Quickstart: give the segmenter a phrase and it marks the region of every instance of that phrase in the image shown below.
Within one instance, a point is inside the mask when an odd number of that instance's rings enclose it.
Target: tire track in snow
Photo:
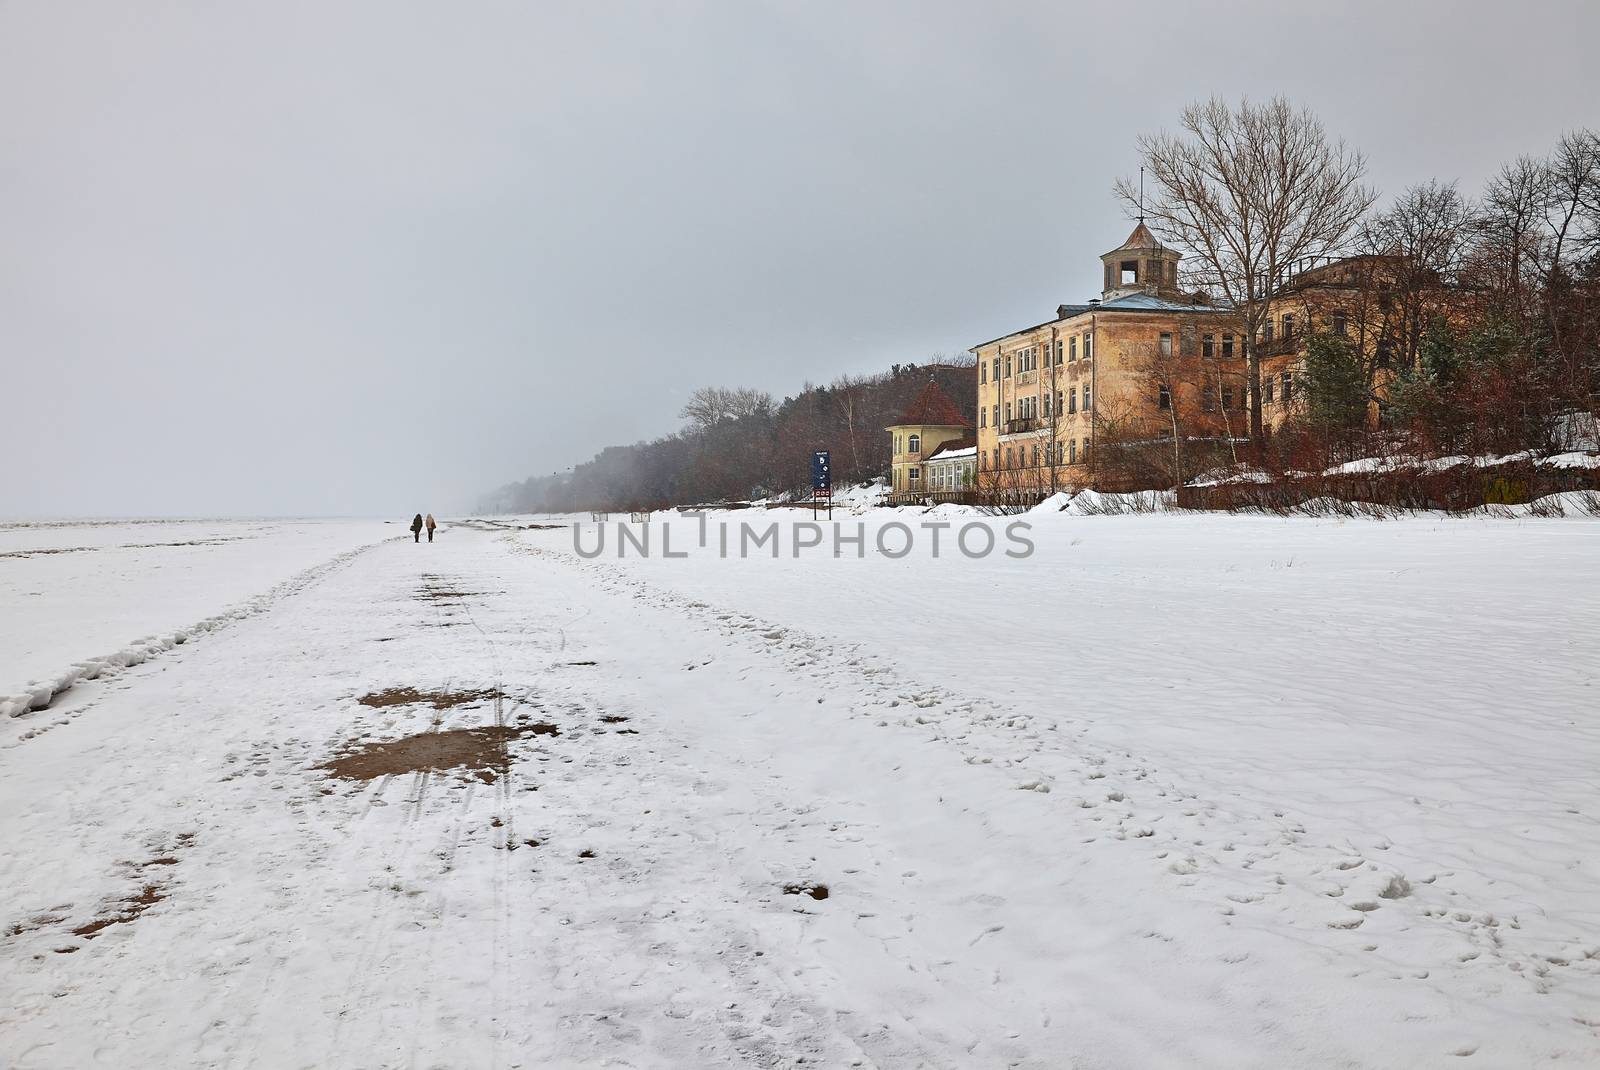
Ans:
[[[342,553],[294,575],[241,604],[185,628],[139,639],[112,654],[80,660],[48,680],[28,682],[21,690],[0,698],[0,724],[9,718],[23,718],[49,709],[62,697],[88,682],[104,680],[261,613],[307,588],[385,542],[399,540],[395,537]],[[99,699],[90,699],[54,721],[30,726],[0,747],[12,748],[54,727],[65,724],[96,704]]]
[[[1577,935],[1527,931],[1537,918],[1486,908],[1450,886],[1447,864],[1409,877],[1383,855],[1396,845],[1384,836],[1360,848],[1344,833],[1313,841],[1308,821],[1278,809],[1269,814],[1230,810],[1220,801],[1206,799],[1130,751],[1090,745],[1085,724],[1071,717],[1045,719],[992,701],[968,699],[950,688],[904,680],[878,655],[659,587],[636,573],[510,538],[518,552],[561,563],[596,578],[596,586],[670,612],[782,659],[797,682],[820,672],[855,694],[853,715],[875,719],[878,726],[908,729],[960,751],[969,766],[987,766],[1010,777],[1015,788],[1064,799],[1061,817],[1083,830],[1082,842],[1121,841],[1138,846],[1166,877],[1215,901],[1222,924],[1265,927],[1288,937],[1293,931],[1345,952],[1386,950],[1363,970],[1401,980],[1426,981],[1431,972],[1503,969],[1538,992],[1549,992],[1568,970],[1585,983],[1600,976],[1600,942]],[[1376,916],[1383,923],[1381,937],[1360,930]],[[1455,950],[1441,955],[1435,944],[1442,936]],[[1045,741],[1073,737],[1067,746]]]

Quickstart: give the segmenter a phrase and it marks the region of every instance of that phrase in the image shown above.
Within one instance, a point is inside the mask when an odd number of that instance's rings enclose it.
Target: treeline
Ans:
[[[1140,139],[1152,189],[1148,201],[1128,179],[1116,187],[1131,211],[1146,212],[1158,237],[1183,250],[1187,282],[1235,310],[1245,346],[1245,375],[1229,383],[1213,361],[1156,355],[1134,370],[1171,395],[1155,440],[1140,422],[1097,410],[1095,485],[1172,488],[1225,465],[1263,468],[1276,479],[1300,478],[1364,456],[1436,458],[1594,449],[1600,398],[1600,134],[1588,129],[1568,133],[1543,157],[1523,157],[1504,166],[1475,195],[1441,180],[1413,185],[1379,210],[1360,154],[1331,139],[1314,116],[1279,99],[1260,105],[1206,101],[1184,110],[1180,134]],[[1240,426],[1219,437],[1207,430],[1216,397],[1247,397],[1248,434]],[[1253,165],[1219,172],[1210,165],[1217,158],[1251,161]],[[1264,417],[1267,405],[1283,417],[1273,432]]]
[[[896,364],[883,374],[842,377],[824,386],[806,386],[797,394],[778,401],[760,390],[707,387],[695,391],[679,414],[687,422],[681,431],[647,442],[609,447],[569,471],[534,477],[498,489],[482,504],[487,510],[514,512],[630,511],[809,492],[811,452],[816,449],[830,450],[836,487],[885,475],[890,465],[890,436],[885,432],[930,378],[936,380],[971,419],[976,407],[976,380],[970,353],[924,365]]]
[[[1298,438],[1284,442],[1286,463],[1294,452],[1338,456],[1370,449],[1371,431],[1364,418],[1372,401],[1383,403],[1381,429],[1399,433],[1406,448],[1420,455],[1505,453],[1571,448],[1591,439],[1600,391],[1600,134],[1587,130],[1570,133],[1544,158],[1522,158],[1502,168],[1477,197],[1461,196],[1454,185],[1434,182],[1412,188],[1362,226],[1361,248],[1393,258],[1398,267],[1372,301],[1374,316],[1391,326],[1392,342],[1365,351],[1350,337],[1317,336],[1308,341],[1306,365],[1307,407]]]

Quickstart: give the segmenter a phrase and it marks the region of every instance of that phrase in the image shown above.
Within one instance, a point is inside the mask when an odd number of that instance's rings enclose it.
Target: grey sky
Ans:
[[[684,394],[699,384],[756,385],[783,396],[803,384],[959,349],[1030,322],[1097,289],[1098,257],[1129,230],[1108,190],[1115,176],[1136,170],[1134,136],[1170,125],[1185,102],[1211,94],[1288,95],[1369,155],[1372,181],[1388,194],[1426,177],[1458,178],[1470,193],[1506,159],[1547,150],[1565,128],[1600,124],[1600,4],[1585,2],[1332,4],[1228,3],[1159,5],[796,3],[104,3],[0,0],[0,516],[447,512],[499,483],[568,466],[604,446],[672,431]]]

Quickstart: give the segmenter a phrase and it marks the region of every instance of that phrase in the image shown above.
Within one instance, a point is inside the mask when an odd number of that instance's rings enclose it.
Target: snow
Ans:
[[[834,487],[833,498],[835,504],[858,510],[874,507],[882,503],[891,494],[888,486],[883,480],[879,479],[862,485],[854,485],[842,488]]]
[[[293,589],[299,573],[382,538],[407,534],[402,527],[373,520],[333,521],[97,521],[0,524],[0,603],[17,608],[0,616],[0,718],[44,704],[76,682],[140,662],[257,609]]]
[[[1600,454],[1574,451],[1552,455],[1541,459],[1538,463],[1542,466],[1547,466],[1557,468],[1600,468]]]
[[[1191,481],[1188,485],[1195,487],[1208,487],[1224,485],[1251,484],[1266,484],[1272,482],[1272,477],[1267,472],[1242,462],[1236,465],[1227,466],[1211,470]]]
[[[975,506],[959,503],[947,502],[937,504],[923,511],[922,516],[928,518],[952,519],[983,515],[981,509]]]
[[[705,549],[694,518],[652,519],[688,558],[576,558],[569,529],[529,530],[520,519],[454,525],[431,547],[345,528],[293,563],[269,537],[233,545],[233,568],[201,565],[204,584],[167,581],[160,556],[57,555],[96,570],[116,604],[191,622],[300,580],[204,639],[68,691],[47,708],[0,722],[0,1066],[678,1066],[1362,1067],[1592,1065],[1600,1060],[1600,834],[1595,707],[1600,521],[1409,518],[1383,522],[1163,512],[1076,516],[1069,510],[953,522],[952,526],[1030,524],[1033,556],[969,558],[921,537],[903,559],[871,552],[877,529],[927,518],[884,509],[840,522],[866,534],[866,553],[792,552],[804,511],[717,514]],[[340,781],[320,766],[354,745],[440,729],[537,721],[560,730],[511,743],[514,760],[494,781],[442,771]],[[359,696],[393,687],[505,693],[451,708],[361,705]],[[719,559],[717,528],[779,523],[779,554]],[[78,646],[57,626],[54,654],[70,661],[117,644],[84,609]],[[61,607],[90,605],[91,580],[58,570],[32,585]],[[260,567],[262,585],[243,595],[236,574]],[[106,544],[142,541],[132,527],[104,533]],[[785,893],[823,883],[827,898]]]
[[[1109,493],[1090,490],[1084,490],[1075,495],[1063,512],[1075,516],[1118,515],[1122,514],[1162,512],[1176,508],[1176,495],[1169,491],[1143,491],[1124,493]]]
[[[1592,454],[1578,451],[1561,453],[1540,457],[1528,450],[1502,455],[1452,455],[1440,457],[1421,458],[1409,455],[1361,458],[1328,468],[1322,473],[1326,476],[1386,472],[1408,469],[1437,472],[1468,465],[1484,468],[1530,460],[1537,464],[1555,467],[1600,467],[1600,458]]]
[[[1074,495],[1070,492],[1059,491],[1048,496],[1029,509],[1029,513],[1052,513],[1061,511],[1069,505]]]

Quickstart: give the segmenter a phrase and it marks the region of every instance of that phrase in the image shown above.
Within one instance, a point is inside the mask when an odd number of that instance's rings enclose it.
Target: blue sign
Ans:
[[[818,450],[813,452],[811,460],[812,487],[814,491],[831,491],[831,470],[830,453],[826,450]]]

